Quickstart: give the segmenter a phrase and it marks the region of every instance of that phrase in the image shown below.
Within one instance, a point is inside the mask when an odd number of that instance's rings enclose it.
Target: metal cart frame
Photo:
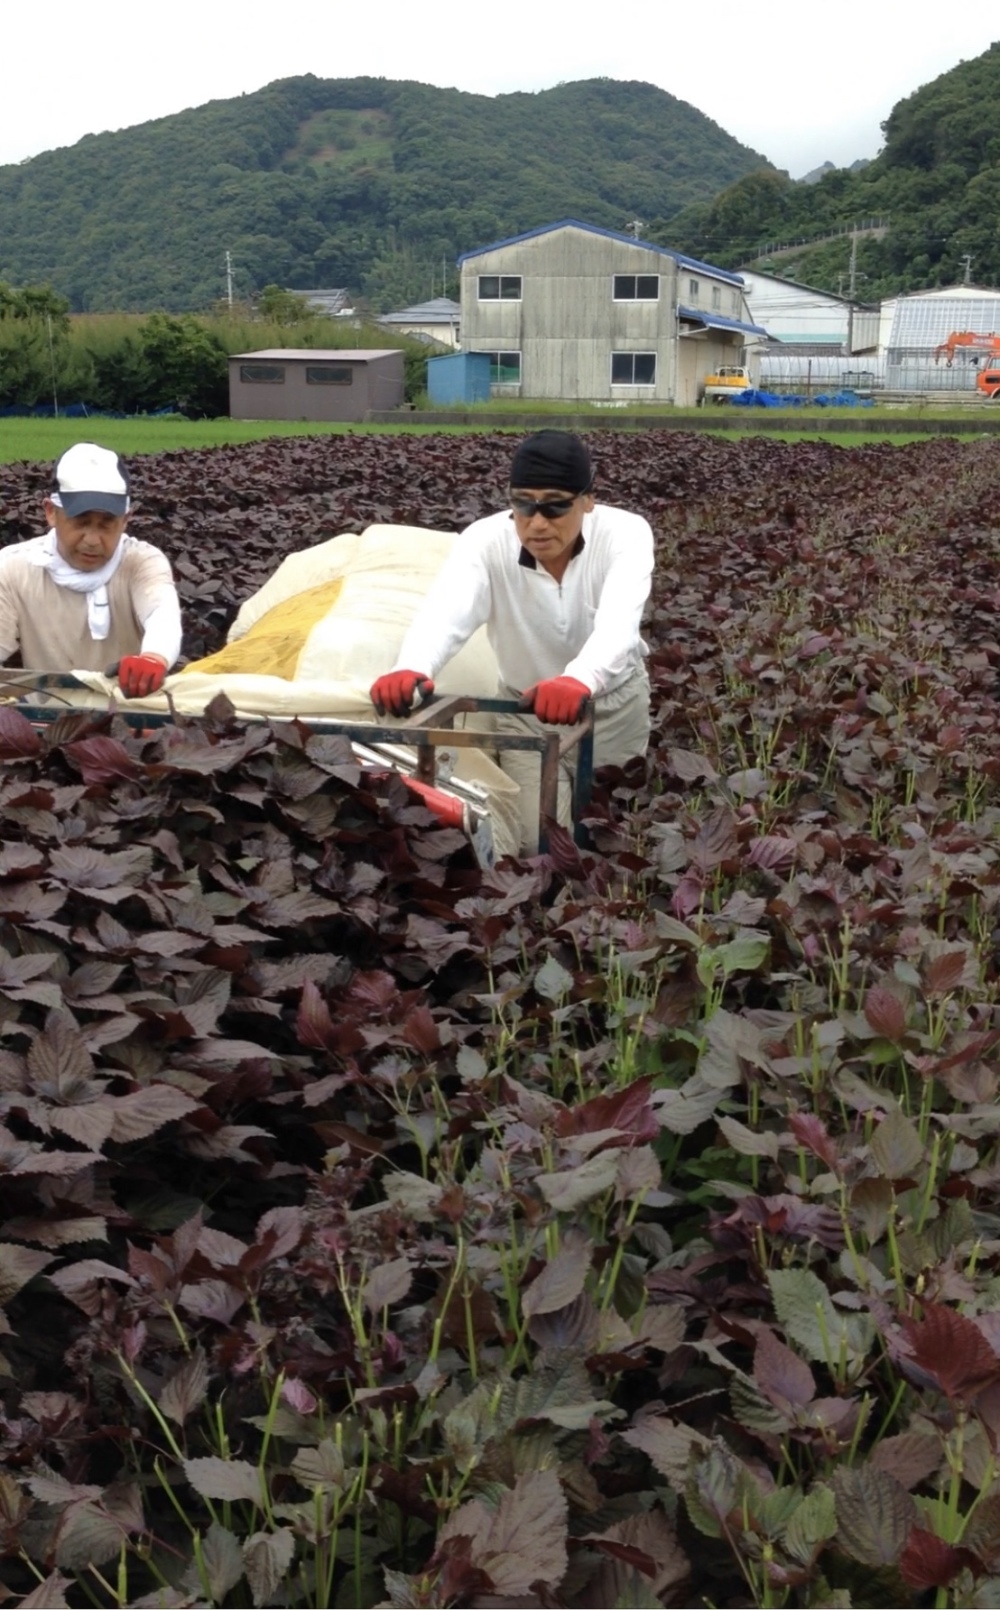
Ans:
[[[577,844],[586,836],[581,820],[591,797],[593,781],[593,705],[588,702],[581,722],[570,728],[540,731],[536,734],[493,733],[454,727],[455,717],[467,713],[505,714],[524,713],[517,700],[459,695],[434,695],[404,722],[392,724],[316,719],[308,716],[269,718],[276,725],[299,722],[319,734],[340,736],[370,748],[379,745],[404,746],[416,750],[415,777],[432,787],[437,785],[437,750],[442,747],[537,752],[541,759],[539,802],[539,847],[542,854],[548,849],[547,819],[557,820],[560,763],[576,749],[577,761],[572,794],[572,816]],[[32,723],[48,723],[67,713],[116,714],[138,731],[175,723],[174,713],[132,710],[112,699],[107,707],[79,706],[71,703],[35,705],[25,699],[32,691],[57,695],[61,690],[86,688],[69,673],[36,673],[0,670],[0,698],[7,692],[19,695],[12,705]]]

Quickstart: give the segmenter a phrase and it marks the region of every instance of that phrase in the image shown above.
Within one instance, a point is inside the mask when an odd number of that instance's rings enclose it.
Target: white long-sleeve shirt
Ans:
[[[89,629],[87,595],[57,585],[46,570],[32,559],[46,539],[41,537],[0,549],[0,663],[20,649],[23,667],[30,670],[103,670],[123,657],[144,653],[159,654],[171,667],[180,653],[182,634],[180,606],[168,559],[158,548],[124,534],[120,540],[124,547],[122,560],[108,584],[110,630],[107,639],[94,640]]]
[[[552,577],[520,543],[511,514],[505,510],[474,523],[462,533],[404,638],[394,669],[420,670],[433,678],[480,625],[485,624],[504,684],[523,690],[540,681],[564,675],[577,679],[595,694],[607,693],[626,680],[648,652],[640,636],[640,619],[650,591],[653,565],[653,532],[644,518],[624,510],[598,505],[584,517],[581,534],[561,581]]]

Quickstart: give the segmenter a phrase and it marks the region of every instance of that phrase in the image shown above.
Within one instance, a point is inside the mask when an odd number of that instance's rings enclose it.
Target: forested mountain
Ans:
[[[457,255],[492,240],[569,215],[618,229],[634,218],[662,221],[768,163],[694,108],[650,84],[593,80],[494,98],[379,78],[327,80],[304,76],[123,131],[100,134],[0,170],[0,281],[48,283],[69,298],[74,310],[203,308],[225,293],[225,252],[231,251],[237,296],[275,282],[294,287],[346,285],[379,308],[439,293]]]
[[[883,125],[883,152],[859,171],[832,170],[813,184],[794,183],[772,169],[744,176],[711,202],[688,207],[656,229],[656,239],[732,267],[754,261],[762,241],[792,242],[804,237],[820,242],[770,260],[776,272],[834,292],[845,287],[849,245],[844,238],[823,242],[818,238],[866,218],[888,216],[890,226],[883,237],[860,236],[856,261],[858,295],[873,300],[902,291],[952,284],[967,276],[980,285],[1000,285],[1000,134],[995,113],[1000,100],[1000,44],[994,44],[981,56],[954,68],[899,102]]]

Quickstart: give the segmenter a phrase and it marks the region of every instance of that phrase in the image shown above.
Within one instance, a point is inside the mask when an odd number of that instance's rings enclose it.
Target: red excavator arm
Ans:
[[[936,346],[934,354],[935,364],[945,359],[947,366],[951,366],[958,351],[968,349],[975,353],[984,353],[1000,357],[1000,335],[969,331],[951,332],[943,343]]]

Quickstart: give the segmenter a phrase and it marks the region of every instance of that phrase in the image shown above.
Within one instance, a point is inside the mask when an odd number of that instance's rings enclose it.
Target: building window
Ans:
[[[613,278],[613,300],[618,301],[657,301],[659,296],[659,276],[655,274],[615,274]]]
[[[712,286],[712,309],[721,311],[721,288],[717,286]]]
[[[249,384],[262,383],[285,383],[285,366],[278,364],[242,364],[240,368],[240,382]]]
[[[490,373],[489,378],[491,384],[521,384],[521,355],[519,351],[492,351],[487,353],[490,363]]]
[[[522,296],[522,277],[518,275],[480,275],[478,279],[478,300],[505,300],[520,301]]]
[[[695,277],[688,280],[688,293],[691,299],[696,302],[699,297],[699,282]]]
[[[611,355],[611,385],[616,386],[654,385],[656,381],[656,353],[644,353],[618,352]]]
[[[310,385],[351,385],[353,381],[353,369],[346,365],[333,365],[311,366],[307,365],[305,371],[306,383]]]

